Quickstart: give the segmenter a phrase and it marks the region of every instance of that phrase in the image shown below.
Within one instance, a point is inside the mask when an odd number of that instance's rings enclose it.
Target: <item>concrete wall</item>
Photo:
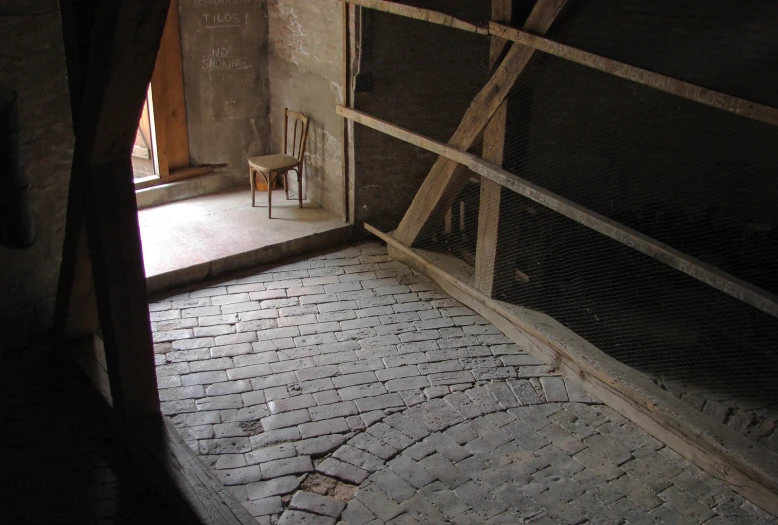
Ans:
[[[19,92],[21,119],[22,154],[27,175],[31,183],[31,202],[38,230],[38,238],[34,246],[25,250],[13,250],[0,245],[0,353],[24,346],[43,334],[51,325],[64,232],[67,193],[73,144],[72,126],[61,27],[58,11],[46,15],[31,17],[0,17],[0,31],[7,45],[0,47],[0,82]],[[19,10],[43,11],[51,5],[43,2],[19,3]]]
[[[340,0],[268,0],[270,101],[271,145],[280,151],[282,145],[284,124],[284,107],[300,111],[311,119],[306,160],[304,167],[308,198],[339,215],[343,208],[343,122],[335,112],[335,105],[342,102],[343,46],[343,29]],[[296,192],[296,184],[291,188]]]
[[[229,167],[223,171],[235,178],[238,183],[248,186],[247,157],[268,153],[269,126],[268,115],[267,22],[265,0],[180,0],[179,7],[185,92],[191,161],[193,165],[228,162]]]

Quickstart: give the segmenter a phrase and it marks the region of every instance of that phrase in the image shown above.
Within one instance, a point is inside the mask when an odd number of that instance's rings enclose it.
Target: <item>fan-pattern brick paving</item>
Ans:
[[[369,241],[226,280],[210,282],[151,304],[160,398],[164,410],[191,446],[260,523],[377,525],[513,523],[656,523],[679,524],[777,523],[774,519],[587,394],[547,364],[516,345],[483,318],[440,290],[433,282],[387,257],[385,246]]]

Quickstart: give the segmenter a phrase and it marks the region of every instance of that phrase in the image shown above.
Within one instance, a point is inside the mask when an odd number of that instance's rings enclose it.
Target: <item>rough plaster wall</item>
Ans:
[[[182,47],[183,68],[191,163],[195,165],[226,162],[230,166],[225,170],[241,184],[248,185],[247,158],[268,153],[269,124],[268,119],[267,20],[265,0],[180,0],[179,7]]]
[[[305,168],[308,198],[337,214],[343,210],[343,152],[343,122],[335,112],[335,105],[342,102],[342,28],[341,2],[337,0],[268,0],[270,98],[271,144],[280,151],[284,127],[284,108],[299,110],[311,118]]]
[[[67,191],[73,144],[72,129],[61,26],[58,11],[46,15],[31,17],[0,17],[0,29],[5,45],[0,48],[0,83],[18,91],[22,126],[21,134],[23,162],[31,185],[31,199],[39,237],[34,246],[25,250],[13,250],[0,245],[0,354],[9,349],[27,344],[50,328],[58,276],[64,231]],[[18,2],[19,10],[42,11],[52,4],[39,2],[26,4]]]

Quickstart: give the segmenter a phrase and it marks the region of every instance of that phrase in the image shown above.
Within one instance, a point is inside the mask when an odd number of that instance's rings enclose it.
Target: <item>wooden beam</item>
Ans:
[[[70,33],[86,29],[69,25],[64,26],[67,56],[90,57],[85,71],[68,71],[69,77],[81,75],[82,81],[75,84],[83,91],[71,98],[82,100],[76,120],[76,138],[68,206],[68,230],[79,232],[85,223],[96,298],[114,407],[125,418],[135,418],[158,413],[159,407],[143,265],[130,157],[138,122],[153,69],[169,3],[152,0],[121,0],[93,4],[76,0],[62,0],[70,14],[92,21],[88,39]],[[74,279],[72,271],[61,273],[59,305],[71,305],[72,284],[61,280]],[[75,268],[76,237],[70,236],[63,251],[63,270]],[[68,59],[68,65],[84,63]]]
[[[95,332],[98,324],[91,266],[86,239],[86,230],[83,221],[85,192],[82,178],[70,177],[62,257],[60,268],[53,323],[55,336],[60,340],[89,336]],[[81,2],[61,1],[60,6],[70,99],[72,123],[74,134],[78,134],[89,60],[90,38],[94,15],[94,6],[85,0]],[[81,301],[81,308],[74,304],[75,300]]]
[[[474,155],[357,111],[340,107],[336,111],[341,115],[394,137],[405,141],[464,165],[474,172],[585,226],[655,259],[734,298],[751,305],[773,316],[778,318],[778,298],[774,295],[724,272],[600,214],[575,203],[525,179],[521,178]]]
[[[525,31],[492,22],[489,27],[491,34],[540,51],[649,87],[709,106],[751,119],[773,125],[778,125],[778,109],[753,102],[712,90],[690,83],[581,50]]]
[[[153,114],[155,119],[157,155],[159,166],[159,177],[166,178],[173,171],[188,167],[190,162],[187,121],[183,83],[181,44],[178,11],[178,0],[171,0],[151,81],[151,91],[153,95]]]
[[[464,170],[458,169],[456,163],[441,157],[435,163],[417,193],[395,232],[396,238],[408,246],[413,244],[424,228],[428,234],[437,218],[441,218],[468,180],[469,174]],[[534,49],[514,44],[483,89],[474,98],[449,142],[450,145],[466,151],[482,132],[492,117],[500,107],[507,96],[519,75],[524,69],[534,53]],[[566,3],[566,0],[538,0],[525,24],[525,28],[540,33],[545,33]]]
[[[89,378],[94,386],[109,406],[113,407],[113,402],[111,392],[111,388],[103,344],[102,340],[94,333],[82,338],[70,340],[63,345],[72,359]]]
[[[435,11],[411,6],[395,2],[383,0],[345,0],[350,4],[379,11],[415,19],[466,31],[484,35],[488,35],[489,31],[487,27],[478,25]]]
[[[352,107],[351,97],[350,48],[350,6],[348,2],[342,2],[342,59],[341,63],[342,71],[341,101],[344,106]],[[341,151],[342,157],[342,216],[343,222],[349,222],[349,182],[348,178],[349,168],[348,141],[349,141],[348,128],[348,121],[344,119],[342,131],[342,147]]]
[[[188,167],[170,172],[168,176],[164,178],[154,178],[135,183],[135,189],[139,190],[180,181],[200,176],[211,173],[218,167],[224,167],[228,164],[224,164],[220,165],[212,165]]]
[[[75,251],[72,255],[74,268],[70,269],[71,273],[69,290],[62,298],[68,298],[68,304],[59,305],[61,316],[57,325],[58,337],[64,340],[80,340],[84,338],[91,338],[96,332],[99,326],[99,319],[88,247],[86,228],[82,220],[82,227],[74,241],[76,243]]]
[[[476,244],[475,275],[475,288],[491,297],[494,284],[501,197],[501,186],[488,179],[482,178],[480,187],[478,224]],[[503,164],[505,138],[505,129],[507,117],[507,101],[506,99],[491,119],[484,132],[483,145],[483,158],[499,167]],[[512,14],[512,0],[492,0],[492,18],[493,22],[510,23]],[[492,35],[490,45],[490,68],[495,67],[507,43],[505,39]]]
[[[483,178],[480,187],[478,223],[476,246],[475,271],[475,288],[486,295],[491,296],[493,292],[496,268],[502,187],[497,183],[487,178]]]
[[[721,424],[713,422],[651,382],[649,378],[614,359],[546,315],[489,298],[474,288],[467,268],[462,268],[463,262],[450,255],[412,249],[397,241],[392,235],[365,224],[366,229],[387,243],[390,257],[408,265],[436,281],[445,292],[483,316],[521,347],[555,366],[568,380],[581,382],[586,390],[706,471],[731,484],[733,489],[767,511],[778,516],[778,462],[753,442]]]

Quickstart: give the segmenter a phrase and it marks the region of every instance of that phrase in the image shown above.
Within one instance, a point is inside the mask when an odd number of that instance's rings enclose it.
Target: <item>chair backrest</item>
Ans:
[[[295,157],[302,162],[305,152],[307,140],[309,119],[301,113],[290,110],[286,107],[285,112],[284,153]],[[290,135],[290,117],[293,122],[291,130],[291,138]]]

